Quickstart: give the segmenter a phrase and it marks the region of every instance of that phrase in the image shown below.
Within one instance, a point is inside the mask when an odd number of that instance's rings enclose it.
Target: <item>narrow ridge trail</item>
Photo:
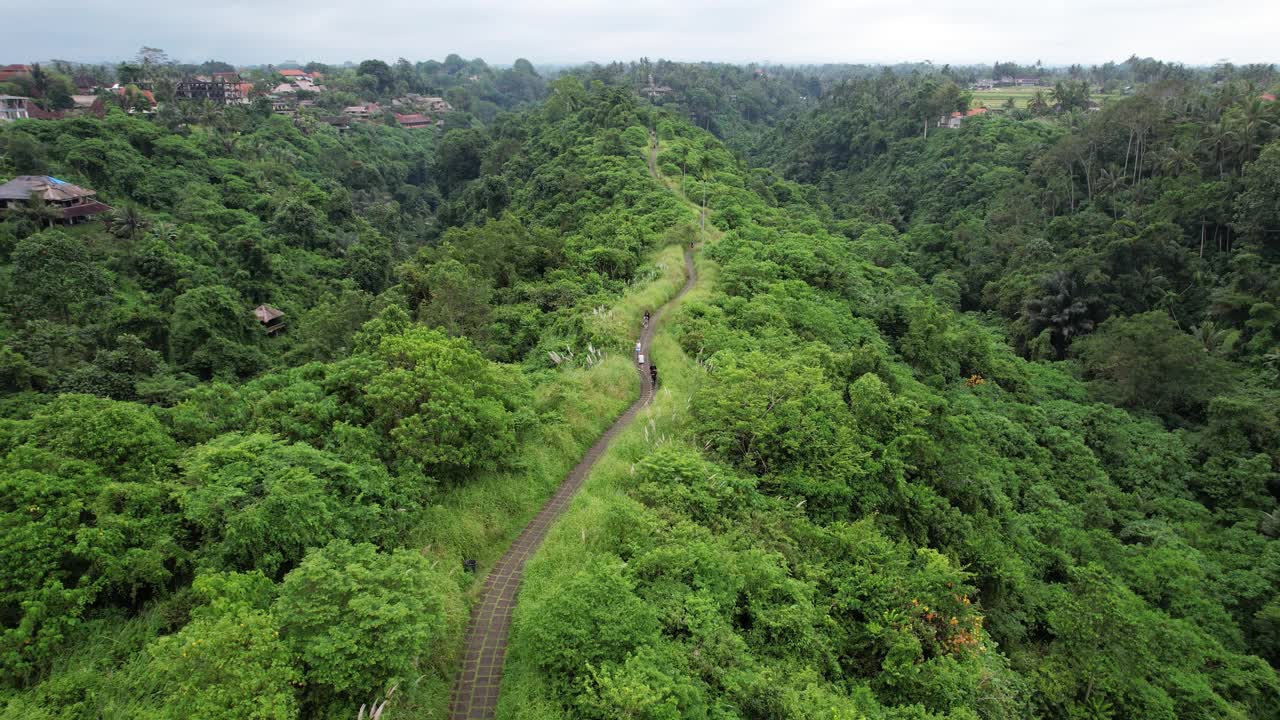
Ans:
[[[647,369],[636,365],[641,384],[640,396],[597,440],[485,577],[480,600],[473,609],[467,631],[463,665],[451,691],[450,720],[486,719],[495,717],[511,621],[526,562],[538,549],[558,516],[564,511],[598,459],[605,453],[612,440],[631,423],[642,408],[651,400],[654,390]],[[685,247],[684,254],[686,279],[682,288],[655,313],[641,335],[641,352],[648,356],[651,342],[665,309],[694,287],[697,278],[692,249]],[[648,161],[651,174],[661,183],[654,162],[656,147],[651,143]]]

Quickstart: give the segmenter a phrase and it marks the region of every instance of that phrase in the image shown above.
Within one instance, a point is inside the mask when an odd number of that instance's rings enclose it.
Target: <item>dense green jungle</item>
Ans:
[[[1196,68],[1141,58],[1092,67],[1006,69],[1042,73],[1044,89],[1028,107],[980,107],[970,84],[1002,68],[919,65],[743,66],[644,60],[551,69],[522,60],[505,69],[451,55],[445,61],[312,65],[330,88],[313,109],[280,115],[264,97],[230,106],[173,98],[173,76],[224,68],[135,65],[43,69],[0,88],[64,108],[76,73],[152,87],[154,112],[126,92],[100,114],[0,122],[0,180],[47,175],[94,191],[110,212],[70,226],[39,197],[0,211],[0,712],[4,720],[445,718],[485,575],[600,434],[641,395],[633,349],[645,312],[664,308],[649,352],[662,373],[656,392],[616,438],[527,566],[511,624],[497,717],[664,720],[1280,719],[1280,108],[1274,66]],[[323,118],[358,100],[386,104],[410,92],[444,97],[454,108],[439,127],[407,128],[388,115],[337,127]],[[268,333],[253,312],[263,304],[284,313],[284,331]],[[698,275],[679,298],[689,247]]]

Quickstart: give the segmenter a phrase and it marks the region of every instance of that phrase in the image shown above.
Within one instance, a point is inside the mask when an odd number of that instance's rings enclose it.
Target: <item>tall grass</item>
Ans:
[[[630,289],[609,312],[592,317],[598,332],[616,338],[622,353],[606,355],[604,360],[590,368],[572,368],[553,371],[535,389],[535,410],[544,420],[538,435],[521,446],[515,469],[483,474],[442,495],[435,504],[425,509],[409,543],[454,572],[464,590],[468,606],[478,598],[484,576],[594,442],[638,396],[639,385],[631,352],[645,308],[657,309],[675,295],[685,280],[682,247],[670,246],[657,251],[650,263],[658,269],[653,280]],[[451,677],[429,674],[402,688],[389,712],[396,717],[447,718]],[[451,643],[452,655],[444,662],[434,658],[433,664],[456,668],[461,660],[465,630],[461,630]],[[475,559],[479,568],[473,577],[463,571],[463,559]]]
[[[664,248],[657,253],[652,264],[659,270],[656,279],[628,293],[607,313],[593,316],[590,321],[594,336],[608,338],[611,345],[624,351],[632,347],[639,335],[644,310],[655,310],[663,305],[676,294],[685,281],[682,245],[676,240],[683,240],[685,236],[678,228],[672,231],[667,239],[677,242]]]
[[[521,645],[516,627],[535,619],[525,616],[526,598],[537,598],[556,593],[571,575],[617,544],[612,535],[621,524],[614,519],[628,515],[627,508],[635,503],[626,493],[633,465],[659,444],[684,442],[688,435],[688,415],[692,396],[703,374],[699,364],[685,354],[675,338],[673,326],[678,323],[678,307],[689,300],[706,297],[718,276],[715,264],[700,256],[696,260],[699,277],[698,285],[669,310],[654,339],[650,353],[662,369],[661,385],[654,399],[616,439],[591,472],[569,508],[553,528],[541,548],[527,564],[505,666],[497,717],[503,720],[548,720],[561,717],[560,707],[551,702],[536,663],[541,648]]]

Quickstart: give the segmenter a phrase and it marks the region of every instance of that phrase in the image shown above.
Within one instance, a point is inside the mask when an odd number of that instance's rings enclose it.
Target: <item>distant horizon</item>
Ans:
[[[412,63],[433,61],[442,62],[449,54],[456,54],[468,61],[482,60],[491,67],[504,68],[513,65],[517,60],[524,59],[539,68],[559,69],[589,65],[605,66],[615,62],[634,63],[646,58],[652,62],[662,61],[686,64],[708,63],[741,66],[755,65],[765,67],[852,66],[889,67],[903,65],[931,65],[935,67],[964,67],[991,66],[998,62],[1013,62],[1025,67],[1033,66],[1038,60],[1045,70],[1061,70],[1077,65],[1087,68],[1104,65],[1109,62],[1121,65],[1132,55],[1196,69],[1209,69],[1225,63],[1238,67],[1250,65],[1280,65],[1280,59],[1263,61],[1237,61],[1227,58],[1207,63],[1191,63],[1175,59],[1137,53],[1101,61],[1046,62],[1038,59],[1003,58],[993,61],[952,61],[927,59],[909,60],[842,60],[784,61],[762,60],[682,59],[653,55],[605,60],[545,61],[530,56],[520,56],[507,60],[492,60],[484,56],[450,52],[438,57],[404,58]],[[292,65],[303,66],[313,62],[333,67],[356,66],[364,60],[381,60],[393,65],[403,56],[389,57],[369,56],[338,61],[311,58],[270,61],[234,61],[223,57],[175,58],[166,48],[160,47],[178,65],[199,65],[206,62],[224,62],[238,68],[284,67]],[[65,56],[57,56],[41,59],[17,59],[0,56],[0,66],[8,64],[50,64],[56,62],[67,62],[79,65],[114,65],[136,59],[137,51],[123,56],[89,60]]]
[[[55,25],[45,7],[28,3],[6,10],[2,64],[52,58],[97,65],[129,58],[143,45],[159,47],[185,62],[218,59],[237,65],[268,64],[267,56],[333,64],[371,59],[441,57],[449,52],[503,66],[521,57],[549,66],[607,63],[616,58],[664,58],[679,62],[890,65],[930,60],[935,64],[971,65],[1010,60],[1051,66],[1094,65],[1138,55],[1203,68],[1225,60],[1238,65],[1280,63],[1274,32],[1280,25],[1280,4],[1269,0],[1088,0],[1057,4],[994,0],[963,4],[924,0],[905,6],[878,0],[797,0],[786,4],[763,0],[651,0],[640,8],[580,0],[532,3],[474,0],[464,5],[418,0],[374,0],[355,6],[317,7],[267,0],[202,3],[197,17],[188,8],[150,0],[120,0],[113,4],[82,2],[61,8]]]

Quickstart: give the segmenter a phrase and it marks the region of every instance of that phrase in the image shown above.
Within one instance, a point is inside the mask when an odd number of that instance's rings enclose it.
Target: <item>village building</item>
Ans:
[[[648,84],[641,89],[640,93],[655,102],[660,99],[664,99],[674,91],[671,87],[663,85],[657,85],[654,80],[653,75],[649,73],[648,78]]]
[[[439,114],[453,111],[453,107],[444,98],[435,96],[425,96],[413,93],[409,93],[401,97],[395,98],[390,102],[393,109],[414,110],[424,111],[434,114]]]
[[[293,94],[300,92],[320,93],[325,91],[324,87],[315,83],[312,78],[304,74],[305,75],[286,77],[286,81],[276,85],[270,93],[274,95],[280,95]]]
[[[74,224],[87,221],[96,215],[112,209],[97,200],[95,191],[83,188],[59,179],[48,176],[19,176],[0,186],[0,209],[9,210],[26,206],[34,195],[45,201],[48,205],[61,211],[61,223]]]
[[[354,119],[369,119],[377,116],[381,113],[381,109],[377,103],[370,102],[366,104],[344,107],[343,114]]]
[[[175,100],[208,101],[218,104],[240,104],[247,101],[239,83],[221,81],[196,79],[190,79],[176,83],[174,91]]]
[[[315,84],[311,78],[301,78],[294,80],[293,85],[296,90],[315,93],[323,92],[325,89],[322,85]]]
[[[59,110],[46,110],[33,102],[28,104],[28,114],[31,119],[50,120],[60,120],[67,116],[68,112]]]
[[[0,82],[5,82],[19,75],[26,74],[30,74],[31,70],[30,66],[22,64],[10,64],[0,68]]]
[[[238,84],[242,82],[242,79],[240,73],[236,71],[226,71],[222,72],[212,72],[211,81],[218,82]]]
[[[106,107],[105,96],[97,95],[72,95],[73,107],[66,110],[47,110],[32,102],[28,102],[27,109],[27,116],[32,119],[51,120],[59,120],[64,118],[91,115],[98,118],[106,117]]]
[[[0,95],[0,121],[12,121],[31,117],[29,107],[34,105],[30,103],[30,98],[20,96],[4,95]]]
[[[153,111],[158,106],[154,94],[151,90],[133,88],[131,91],[131,86],[127,87],[123,87],[117,84],[111,88],[111,92],[120,98],[126,98],[135,93],[145,99],[149,108],[143,111],[148,114]],[[130,107],[127,111],[131,114],[135,112],[134,108]]]
[[[322,74],[318,72],[309,72],[299,69],[281,69],[276,72],[288,82],[296,83],[313,84],[322,79]]]
[[[397,113],[395,116],[398,123],[401,127],[412,129],[433,127],[433,122],[431,118],[422,114],[401,114]]]
[[[281,331],[285,328],[285,323],[283,319],[285,314],[280,310],[269,305],[263,304],[254,309],[254,314],[259,322],[263,325],[269,335],[273,335]]]
[[[352,127],[352,118],[345,116],[323,116],[318,118],[319,121],[331,126],[341,135],[350,131]]]
[[[983,107],[979,107],[970,109],[964,112],[957,111],[940,117],[937,123],[937,127],[944,128],[955,129],[960,127],[966,118],[987,114],[989,109]]]

